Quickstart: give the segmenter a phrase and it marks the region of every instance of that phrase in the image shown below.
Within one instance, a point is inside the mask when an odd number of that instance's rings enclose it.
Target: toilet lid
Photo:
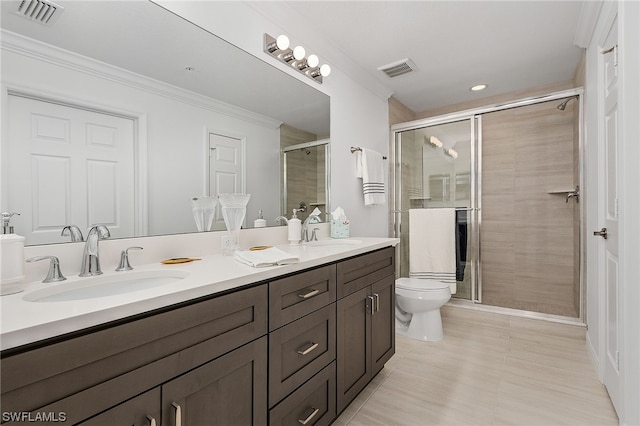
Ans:
[[[450,288],[449,284],[436,280],[429,279],[409,278],[400,278],[396,280],[396,287],[411,290],[425,291],[426,290],[435,290],[446,289]]]

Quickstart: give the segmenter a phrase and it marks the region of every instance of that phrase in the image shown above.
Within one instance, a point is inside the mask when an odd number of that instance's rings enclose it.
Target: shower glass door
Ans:
[[[408,213],[412,209],[428,209],[451,208],[455,209],[455,221],[456,271],[457,290],[453,297],[471,300],[477,300],[478,293],[476,289],[477,271],[476,200],[476,144],[475,137],[477,133],[475,118],[470,118],[459,121],[438,124],[397,132],[395,143],[396,166],[395,171],[395,197],[394,204],[396,236],[401,240],[399,254],[399,277],[409,277],[409,237],[411,230]]]

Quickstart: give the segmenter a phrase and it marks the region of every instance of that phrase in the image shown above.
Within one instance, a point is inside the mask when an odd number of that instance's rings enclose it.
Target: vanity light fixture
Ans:
[[[457,159],[458,157],[458,153],[452,148],[448,148],[450,149],[444,149],[444,153],[454,159]]]
[[[289,38],[285,35],[278,36],[277,39],[265,33],[264,40],[264,51],[275,58],[284,63],[289,65],[298,71],[306,75],[318,83],[322,83],[323,77],[327,77],[331,72],[331,68],[328,64],[319,65],[320,63],[318,56],[313,54],[307,56],[304,47],[298,45],[291,50]]]
[[[443,143],[435,136],[431,136],[427,138],[426,134],[425,136],[425,140],[431,145],[437,148],[441,148],[443,147]]]

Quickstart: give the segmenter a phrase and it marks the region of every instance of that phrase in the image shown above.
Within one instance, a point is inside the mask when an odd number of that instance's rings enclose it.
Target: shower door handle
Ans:
[[[600,236],[604,238],[606,240],[608,235],[606,226],[605,228],[604,226],[600,231],[594,231],[593,234],[595,236]]]

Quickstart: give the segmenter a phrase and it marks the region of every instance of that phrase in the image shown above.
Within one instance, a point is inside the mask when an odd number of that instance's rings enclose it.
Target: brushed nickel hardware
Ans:
[[[62,273],[60,269],[59,263],[59,259],[55,256],[38,256],[26,259],[25,261],[30,263],[39,261],[44,260],[50,260],[50,265],[46,278],[41,282],[45,283],[63,281],[67,279]]]
[[[601,54],[605,54],[613,52],[617,47],[617,45],[612,46],[611,48],[601,51]]]
[[[362,151],[362,148],[358,147],[353,147],[353,145],[350,149],[351,153],[354,153],[358,151]],[[382,156],[383,160],[386,160],[387,158],[387,156]]]
[[[296,351],[298,354],[302,355],[306,355],[313,351],[314,350],[319,346],[319,343],[309,342],[309,346],[303,349],[301,348]]]
[[[304,299],[306,299],[314,296],[320,293],[320,291],[316,289],[312,289],[314,290],[309,290],[307,293],[303,294],[298,294],[298,297]]]
[[[576,203],[579,203],[579,197],[580,193],[579,189],[579,185],[576,185],[575,189],[572,191],[566,193],[566,203],[568,203],[570,198],[574,197],[573,198],[575,199]]]
[[[604,238],[606,240],[608,236],[607,228],[605,227],[604,227],[599,231],[594,231],[593,234],[595,236],[600,236]]]
[[[157,426],[157,423],[154,417],[148,415],[146,416],[149,421],[149,426]]]
[[[315,408],[311,407],[311,410],[313,410],[309,416],[304,419],[298,419],[298,422],[303,425],[305,425],[310,421],[318,414],[319,410],[319,408]]]
[[[373,296],[375,300],[375,312],[378,312],[380,309],[380,299],[379,294],[375,293],[377,294],[373,294]]]
[[[134,269],[130,266],[128,255],[128,251],[132,249],[139,250],[143,250],[143,248],[138,246],[131,246],[133,247],[129,247],[121,252],[120,262],[119,265],[115,270],[116,271],[125,271]]]
[[[172,405],[175,409],[175,426],[182,426],[182,422],[181,407],[178,403],[174,402],[173,401]]]
[[[370,310],[371,315],[374,315],[375,313],[374,308],[374,297],[372,296],[367,296],[367,300],[368,298],[370,301],[370,306],[369,304]]]

